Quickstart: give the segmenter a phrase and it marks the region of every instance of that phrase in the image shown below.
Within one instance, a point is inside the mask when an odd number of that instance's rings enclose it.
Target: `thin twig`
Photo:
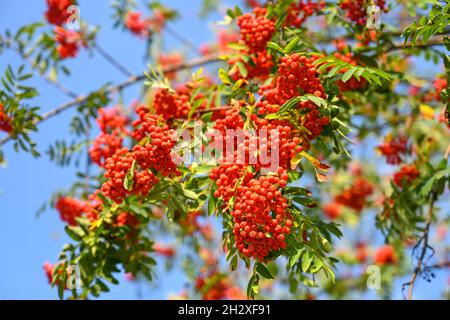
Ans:
[[[130,77],[134,74],[131,72],[123,65],[114,58],[104,49],[97,43],[93,46],[93,47],[102,57],[118,70],[124,75],[128,77]]]
[[[411,43],[405,45],[401,44],[394,45],[390,47],[387,51],[391,52],[393,51],[400,50],[413,49],[415,48],[420,49],[432,47],[436,46],[440,46],[444,45],[443,40],[444,39],[434,39],[436,40],[431,40],[427,43],[417,44],[413,46]]]
[[[408,296],[408,300],[412,300],[412,296],[413,292],[414,284],[418,275],[422,270],[423,263],[427,250],[429,247],[428,243],[429,237],[429,231],[432,220],[433,214],[434,204],[437,198],[435,192],[432,192],[431,195],[428,213],[426,220],[426,224],[424,233],[421,239],[423,242],[422,249],[415,268],[410,280],[406,285],[409,285]]]
[[[79,95],[66,87],[56,80],[51,78],[40,69],[34,61],[29,58],[29,56],[25,55],[19,48],[15,46],[10,42],[10,47],[34,70],[48,83],[57,89],[64,94],[73,99],[79,96]]]
[[[186,62],[180,64],[169,66],[162,69],[163,73],[178,71],[183,69],[187,69],[203,65],[214,62],[220,61],[219,57],[225,53],[215,53],[217,54],[206,55],[202,57],[196,58]],[[35,121],[35,124],[38,124],[47,120],[70,108],[80,104],[86,101],[89,97],[89,95],[83,95],[75,98],[75,99],[65,103],[47,112],[42,115],[40,120]],[[146,75],[133,75],[123,82],[119,84],[110,86],[105,89],[105,95],[110,94],[118,92],[138,82],[142,81],[146,79]],[[12,137],[9,135],[0,140],[0,146],[8,142]]]
[[[167,25],[165,25],[164,28],[165,31],[170,35],[181,43],[186,47],[188,48],[194,53],[198,55],[200,52],[199,48],[195,45],[189,40]]]

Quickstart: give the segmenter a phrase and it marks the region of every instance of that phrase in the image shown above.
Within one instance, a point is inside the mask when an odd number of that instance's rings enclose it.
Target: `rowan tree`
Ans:
[[[0,94],[0,146],[12,143],[15,149],[39,158],[44,147],[31,139],[42,123],[69,109],[76,109],[70,128],[73,141],[58,140],[47,148],[45,154],[59,166],[75,166],[79,172],[71,186],[49,195],[45,212],[59,216],[71,241],[43,265],[50,284],[56,287],[60,298],[85,299],[98,296],[120,282],[121,271],[132,281],[155,281],[155,272],[165,272],[155,264],[166,260],[165,267],[184,271],[188,282],[178,297],[210,299],[279,298],[309,299],[322,298],[348,298],[369,292],[371,283],[379,283],[375,292],[382,298],[391,298],[397,279],[406,279],[401,291],[411,300],[415,283],[448,268],[448,223],[450,170],[448,166],[449,146],[450,58],[450,5],[448,1],[415,0],[411,1],[323,1],[319,0],[243,1],[235,5],[205,0],[201,16],[223,12],[214,44],[193,44],[187,35],[170,25],[184,14],[157,1],[114,0],[110,8],[115,29],[148,44],[143,56],[147,63],[138,75],[131,72],[98,42],[102,29],[78,16],[76,0],[47,0],[41,21],[0,33],[0,53],[9,49],[22,57],[23,65],[8,65],[4,72]],[[81,96],[60,83],[59,76],[72,74],[66,63],[85,50],[104,59],[125,76],[123,83],[104,83]],[[44,113],[34,100],[40,93],[33,80],[40,76],[67,96],[67,102]],[[140,86],[142,94],[127,102],[122,94],[134,84]],[[180,52],[162,52],[161,41],[180,42]],[[436,74],[424,73],[420,65],[426,61],[435,65]],[[70,286],[75,265],[81,286]],[[190,60],[183,52],[183,45],[196,54]],[[374,265],[380,272],[379,280],[370,270]],[[0,153],[0,160],[6,163],[8,154]]]

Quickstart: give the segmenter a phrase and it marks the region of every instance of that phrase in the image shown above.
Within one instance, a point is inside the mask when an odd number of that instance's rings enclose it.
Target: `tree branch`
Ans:
[[[444,45],[442,37],[437,39],[431,40],[426,43],[421,44],[417,44],[413,46],[412,44],[405,44],[407,45],[400,44],[391,46],[387,51],[390,52],[398,50],[413,49],[415,48],[420,49],[436,46],[440,46]]]
[[[413,292],[414,284],[418,275],[422,271],[422,267],[424,264],[424,260],[427,250],[429,246],[428,244],[429,236],[429,231],[432,220],[433,214],[434,204],[437,198],[436,193],[432,191],[431,195],[428,213],[426,220],[426,224],[424,233],[421,239],[423,242],[422,249],[415,268],[410,280],[406,285],[409,285],[408,296],[408,300],[412,300],[412,296]]]
[[[193,59],[189,61],[179,64],[166,67],[162,69],[163,73],[172,72],[195,67],[218,61],[220,60],[219,57],[225,53],[216,53]],[[41,115],[41,119],[35,122],[36,125],[47,120],[70,108],[80,104],[86,101],[89,97],[89,95],[83,95],[75,98],[75,99],[65,103]],[[110,86],[105,89],[105,94],[110,94],[118,92],[138,82],[142,81],[146,79],[146,75],[133,75],[123,82],[119,84]],[[9,135],[0,140],[0,147],[6,143],[12,139],[12,135]]]
[[[101,56],[124,75],[130,78],[133,74],[124,66],[120,63],[114,58],[105,50],[97,43],[92,47],[101,55]]]

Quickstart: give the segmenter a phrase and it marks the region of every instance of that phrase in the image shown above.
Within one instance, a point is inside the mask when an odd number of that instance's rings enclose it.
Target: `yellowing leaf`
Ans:
[[[427,119],[433,119],[435,118],[435,114],[434,111],[431,106],[425,104],[421,104],[419,107],[420,112],[423,117]]]
[[[311,164],[317,168],[323,171],[327,172],[330,167],[329,165],[322,163],[316,158],[312,156],[305,151],[303,151],[299,154],[301,155],[307,159]]]

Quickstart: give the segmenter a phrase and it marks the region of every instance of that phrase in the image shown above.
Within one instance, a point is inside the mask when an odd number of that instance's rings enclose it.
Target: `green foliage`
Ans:
[[[436,35],[443,32],[450,24],[450,4],[447,0],[445,3],[441,4],[438,2],[432,6],[429,16],[422,16],[419,21],[415,21],[403,31],[402,35],[405,44],[410,40],[412,46],[415,46],[418,40],[421,39],[422,43],[426,44],[432,36]]]
[[[39,152],[37,151],[35,142],[30,138],[29,133],[37,130],[35,123],[41,118],[38,114],[39,107],[30,107],[27,101],[32,99],[38,95],[37,90],[33,87],[29,86],[25,82],[33,76],[29,73],[25,73],[25,65],[20,66],[15,72],[9,64],[1,80],[2,87],[0,90],[0,103],[3,107],[4,112],[8,115],[12,122],[13,130],[10,137],[14,140],[14,148],[17,152],[20,149],[31,153],[35,157],[39,156]],[[0,156],[0,163],[2,161]]]

